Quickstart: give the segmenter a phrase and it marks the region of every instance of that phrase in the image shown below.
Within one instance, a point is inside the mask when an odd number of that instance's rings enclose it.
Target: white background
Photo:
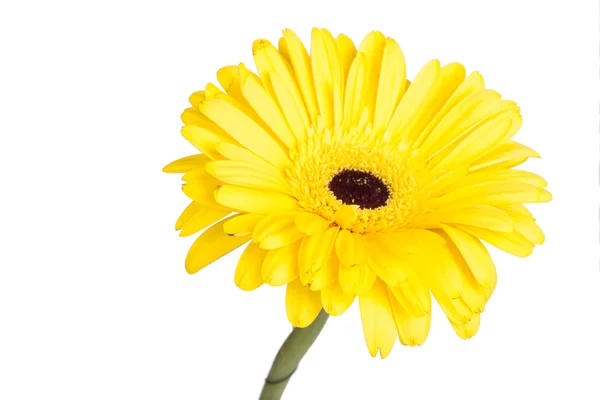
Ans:
[[[282,28],[291,27],[306,41],[314,25],[345,33],[358,42],[370,30],[379,30],[399,41],[407,59],[409,79],[428,59],[463,62],[469,71],[481,70],[489,85],[520,104],[525,122],[517,139],[539,151],[544,156],[525,165],[546,177],[555,200],[532,208],[548,240],[525,260],[494,252],[499,272],[498,288],[486,309],[478,336],[466,342],[457,338],[438,307],[434,310],[431,334],[421,348],[396,346],[387,360],[371,359],[364,344],[357,303],[343,316],[331,319],[288,387],[285,399],[600,399],[600,308],[598,214],[598,7],[595,1],[331,1],[72,1],[7,1],[0,6],[0,399],[256,399],[273,356],[290,329],[285,316],[283,288],[264,288],[245,294],[232,283],[237,251],[191,277],[184,271],[184,257],[194,238],[178,238],[173,222],[187,203],[178,176],[163,175],[161,168],[172,160],[195,152],[180,135],[180,116],[190,94],[212,81],[218,68],[241,61],[252,66],[251,45],[255,38],[278,39]]]

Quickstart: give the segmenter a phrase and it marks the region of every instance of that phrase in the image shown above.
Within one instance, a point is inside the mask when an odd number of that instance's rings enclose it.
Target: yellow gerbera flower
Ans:
[[[388,356],[397,337],[403,345],[421,345],[429,334],[432,293],[460,338],[470,338],[477,332],[481,314],[496,285],[496,269],[481,240],[517,256],[528,256],[536,244],[542,244],[545,236],[524,204],[551,200],[545,180],[536,174],[512,168],[532,157],[539,157],[535,151],[512,140],[522,123],[518,106],[485,86],[478,71],[466,76],[465,68],[456,62],[442,66],[438,60],[429,61],[411,82],[406,79],[404,55],[396,42],[376,31],[367,35],[357,49],[346,35],[333,36],[325,29],[313,29],[309,54],[295,33],[285,29],[277,48],[266,40],[256,40],[252,48],[258,76],[243,65],[222,67],[216,74],[224,92],[211,83],[190,97],[191,107],[183,111],[183,136],[202,153],[180,159],[166,166],[164,171],[183,173],[183,191],[192,201],[175,224],[183,237],[207,228],[193,244],[186,258],[187,272],[194,273],[248,241],[235,271],[235,283],[244,290],[253,290],[266,283],[273,286],[286,285],[286,309],[289,320],[296,328],[310,325],[322,308],[330,315],[342,315],[358,296],[365,339],[370,355]]]

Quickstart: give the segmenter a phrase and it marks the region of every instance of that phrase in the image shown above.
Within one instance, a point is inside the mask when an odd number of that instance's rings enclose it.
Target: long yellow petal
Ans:
[[[234,236],[243,236],[251,234],[258,223],[266,217],[264,215],[252,214],[238,214],[227,220],[223,227],[224,231],[227,235]]]
[[[338,316],[343,314],[350,306],[353,302],[356,296],[344,292],[338,282],[337,279],[333,284],[321,290],[321,300],[324,310],[329,314],[333,316]]]
[[[294,147],[296,140],[285,119],[278,105],[273,98],[261,84],[258,78],[248,72],[245,68],[241,68],[241,89],[244,96],[255,111],[266,124],[272,130],[286,147]]]
[[[421,346],[425,341],[429,332],[431,320],[431,312],[425,313],[419,317],[415,317],[405,310],[397,299],[395,295],[390,291],[388,295],[396,326],[400,342],[404,345],[413,346]]]
[[[394,111],[398,105],[403,95],[406,88],[406,66],[404,56],[398,44],[392,38],[386,38],[386,41],[381,64],[381,70],[378,84],[373,129],[376,134],[385,131],[392,117]]]
[[[513,224],[509,215],[500,209],[492,206],[481,205],[475,206],[468,206],[462,209],[436,213],[435,211],[430,215],[429,219],[422,221],[434,220],[439,223],[450,224],[459,224],[484,228],[501,232],[509,232],[513,231]]]
[[[266,283],[272,286],[279,286],[290,282],[297,278],[298,274],[298,254],[300,241],[284,247],[269,251],[262,265],[262,277]]]
[[[290,194],[291,194],[288,182],[285,179],[278,171],[274,175],[270,171],[255,167],[255,165],[241,161],[223,160],[211,161],[206,166],[206,171],[211,175],[223,182],[235,185]]]
[[[286,290],[286,311],[288,319],[294,327],[303,328],[311,324],[317,317],[322,307],[321,304],[320,293],[316,291],[311,291],[301,283],[299,279],[296,279],[288,284]]]
[[[305,235],[295,226],[294,220],[295,216],[294,214],[286,214],[282,215],[274,214],[264,219],[261,223],[256,226],[253,235],[255,241],[260,243],[261,248],[268,249],[274,249],[285,246],[294,242]]]
[[[254,243],[250,243],[246,248],[240,257],[235,271],[234,278],[235,284],[243,290],[248,291],[254,290],[262,285],[264,282],[261,275],[261,268],[267,252],[261,249]]]
[[[185,262],[187,272],[191,274],[195,273],[206,266],[245,243],[250,239],[248,236],[237,237],[227,235],[223,230],[223,224],[228,220],[222,220],[209,228],[198,237],[192,245],[187,255]]]
[[[299,273],[300,279],[303,285],[309,285],[314,281],[316,272],[325,266],[329,259],[330,254],[334,246],[339,229],[339,227],[330,227],[324,231],[303,238],[301,244],[298,258],[299,266]]]
[[[483,78],[479,72],[473,72],[465,79],[460,83],[456,89],[444,104],[442,108],[435,116],[419,136],[415,143],[414,148],[420,148],[422,152],[426,152],[426,150],[431,149],[433,144],[436,143],[440,136],[444,134],[444,130],[437,130],[436,134],[430,137],[430,136],[434,130],[448,114],[452,110],[460,103],[472,95],[484,91],[484,83]],[[428,141],[428,146],[423,144]]]
[[[199,203],[192,201],[184,210],[181,214],[176,222],[175,227],[176,230],[180,230],[183,226],[199,212],[205,207]]]
[[[296,76],[296,79],[300,88],[304,102],[312,123],[316,123],[318,115],[318,108],[313,81],[311,62],[308,53],[306,49],[296,34],[288,28],[283,33],[292,66]]]
[[[398,255],[393,243],[386,235],[379,233],[370,233],[365,235],[369,264],[375,273],[389,285],[397,286],[407,279],[406,272],[407,266],[397,259]]]
[[[317,233],[322,232],[331,224],[331,222],[316,214],[309,212],[300,212],[295,216],[295,221],[296,225],[300,231],[304,233],[309,235]]]
[[[353,233],[344,229],[339,232],[335,247],[337,256],[341,263],[351,267],[360,264],[365,264],[367,261],[367,245],[364,236],[360,234]]]
[[[477,332],[479,328],[480,322],[480,314],[475,314],[472,319],[468,322],[462,325],[456,324],[450,321],[453,328],[455,332],[460,338],[464,339],[468,339],[473,337]]]
[[[301,99],[294,95],[294,92],[277,73],[274,72],[267,74],[273,90],[274,96],[276,97],[290,128],[298,140],[304,140],[306,136],[306,127],[310,126],[310,122],[307,114]]]
[[[456,246],[464,258],[476,280],[484,287],[495,287],[497,278],[496,269],[488,251],[479,239],[460,229],[446,225],[441,225],[444,231]]]
[[[477,127],[470,133],[447,155],[436,164],[436,168],[441,169],[451,169],[456,166],[460,165],[469,164],[475,160],[492,146],[499,142],[506,134],[511,127],[513,118],[521,118],[518,116],[513,116],[509,114],[504,114]]]
[[[359,46],[358,52],[365,55],[366,59],[366,73],[364,85],[366,85],[366,90],[359,104],[353,104],[361,110],[367,109],[369,121],[373,121],[374,114],[376,105],[377,91],[379,83],[382,61],[386,44],[386,37],[380,32],[374,31],[367,34]]]
[[[196,233],[210,225],[211,225],[228,215],[231,211],[209,207],[203,207],[200,211],[195,214],[187,223],[183,225],[183,229],[181,230],[180,235],[182,237],[188,236]]]
[[[347,79],[350,67],[353,61],[356,56],[357,51],[355,46],[351,39],[345,35],[339,34],[336,38],[336,42],[339,54],[339,58],[344,72],[344,82]]]
[[[456,298],[460,296],[463,286],[463,279],[454,261],[454,257],[448,248],[444,239],[437,234],[428,230],[420,229],[413,229],[389,234],[389,241],[394,243],[395,263],[403,265],[406,270],[405,274],[417,273],[424,283],[429,286],[436,297]]]
[[[355,295],[361,295],[366,293],[370,290],[374,283],[376,278],[376,275],[370,267],[366,264],[359,264],[352,266],[345,265],[340,262],[338,275],[339,283],[343,291],[348,294]]]
[[[211,159],[222,159],[223,157],[217,152],[215,147],[217,143],[225,142],[234,144],[236,142],[228,135],[223,132],[219,129],[209,129],[204,126],[186,125],[182,128],[181,132],[185,139],[189,141],[192,145]]]
[[[500,249],[516,256],[521,257],[527,257],[532,253],[534,245],[533,243],[529,241],[517,232],[506,233],[491,231],[485,229],[473,227],[460,226],[460,228],[471,234]]]
[[[334,251],[331,251],[328,258],[325,263],[322,264],[321,268],[315,271],[311,282],[309,288],[311,290],[318,291],[323,290],[328,287],[332,285],[338,279],[339,271],[339,261],[336,256]]]
[[[223,210],[224,206],[220,204],[215,200],[214,193],[215,188],[220,184],[215,180],[211,181],[199,183],[189,183],[182,185],[182,190],[188,197],[196,202],[206,206],[210,206],[214,208],[219,208]]]
[[[295,211],[297,207],[297,201],[293,198],[283,194],[274,192],[269,192],[229,185],[223,185],[214,191],[214,197],[217,203],[222,205],[239,211],[266,215],[275,212],[280,212]]]
[[[220,142],[215,145],[215,149],[219,154],[223,156],[221,159],[229,159],[229,160],[245,162],[251,164],[255,167],[269,173],[271,175],[276,175],[281,173],[280,170],[256,155],[247,149],[238,145],[225,142]]]
[[[325,33],[319,29],[315,28],[312,30],[311,49],[311,59],[314,84],[317,101],[319,108],[319,115],[323,118],[324,126],[330,128],[333,126],[334,116],[333,84],[332,69],[337,67],[337,73],[341,72],[339,62],[336,66],[332,65],[334,60],[330,60],[324,37]]]
[[[507,169],[518,165],[524,162],[529,158],[540,158],[540,155],[534,150],[517,142],[509,141],[491,152],[483,156],[477,160],[470,166],[469,170],[473,172],[488,169]]]
[[[431,307],[432,303],[429,289],[416,274],[398,286],[388,286],[390,293],[394,295],[396,299],[407,313],[415,317],[420,317],[427,313],[431,313]]]
[[[425,65],[417,75],[397,106],[384,136],[384,141],[390,141],[394,140],[396,142],[402,139],[402,135],[406,135],[405,130],[409,125],[419,114],[422,110],[430,95],[434,90],[438,81],[440,73],[440,64],[438,60],[432,60]]]
[[[370,291],[363,295],[359,296],[359,302],[362,325],[366,343],[371,356],[375,357],[379,349],[382,358],[385,358],[391,351],[397,336],[397,330],[386,286],[381,280],[377,279]]]
[[[199,105],[200,111],[214,122],[246,148],[270,163],[280,168],[284,168],[290,164],[289,158],[286,153],[278,143],[258,124],[249,116],[240,109],[235,103],[234,99],[223,95],[218,95],[217,97],[207,100]]]
[[[204,154],[196,154],[179,159],[172,162],[167,165],[163,168],[163,172],[172,173],[183,173],[187,172],[192,169],[196,168],[200,168],[204,165],[210,160],[208,156]]]

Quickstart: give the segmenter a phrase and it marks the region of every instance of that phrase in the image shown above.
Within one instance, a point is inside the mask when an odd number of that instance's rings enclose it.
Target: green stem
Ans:
[[[260,400],[279,400],[283,393],[291,377],[297,368],[299,363],[305,354],[314,342],[321,331],[329,315],[322,309],[314,322],[306,328],[294,328],[279,350],[267,377],[260,396]]]

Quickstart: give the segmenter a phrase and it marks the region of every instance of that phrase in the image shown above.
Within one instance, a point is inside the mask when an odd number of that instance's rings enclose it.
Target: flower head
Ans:
[[[476,333],[484,307],[496,285],[496,270],[483,241],[522,258],[544,241],[543,233],[524,204],[551,200],[544,178],[530,172],[512,169],[532,157],[539,157],[535,151],[512,140],[522,123],[518,106],[485,86],[482,76],[475,71],[467,76],[463,66],[454,62],[443,66],[436,59],[428,62],[411,82],[406,79],[404,55],[395,41],[375,31],[367,35],[358,48],[344,34],[335,38],[325,29],[313,29],[309,53],[293,31],[285,30],[277,48],[266,40],[254,41],[253,52],[258,75],[241,65],[224,67],[216,73],[223,91],[212,84],[190,96],[191,107],[184,111],[182,135],[202,153],[171,162],[164,171],[184,173],[183,191],[192,200],[175,225],[183,237],[207,228],[195,241],[186,258],[186,270],[192,274],[248,241],[235,271],[235,283],[244,290],[253,290],[266,283],[273,286],[286,285],[286,309],[289,320],[295,327],[308,327],[322,308],[331,315],[341,315],[358,298],[365,339],[371,355],[388,356],[397,337],[403,345],[421,345],[426,339],[430,324],[432,293],[460,338],[470,338]]]

